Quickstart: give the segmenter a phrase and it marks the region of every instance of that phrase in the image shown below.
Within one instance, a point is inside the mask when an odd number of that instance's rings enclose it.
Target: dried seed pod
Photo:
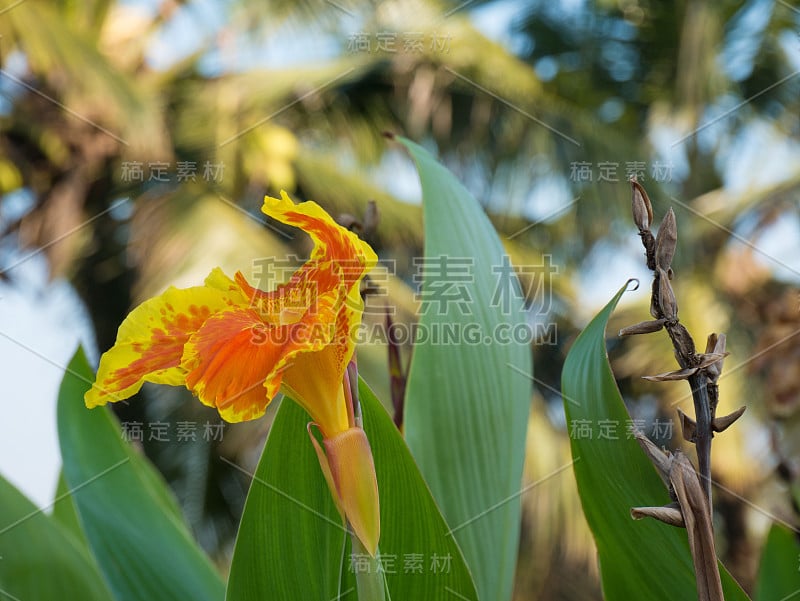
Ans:
[[[663,269],[667,273],[670,269],[671,263],[674,255],[677,243],[677,229],[675,216],[671,207],[661,222],[656,238],[656,245],[655,252],[657,268]]]
[[[726,356],[730,353],[725,353],[726,343],[726,338],[725,334],[717,335],[712,333],[708,338],[705,356],[708,356],[713,354]],[[718,360],[705,368],[708,376],[712,383],[716,383],[721,373],[723,365],[723,359]]]
[[[660,507],[636,507],[631,509],[631,514],[632,518],[637,520],[649,517],[656,519],[664,523],[678,527],[685,527],[684,519],[677,503],[673,503],[668,505]]]
[[[696,432],[697,426],[696,421],[684,413],[681,409],[677,409],[681,425],[683,438],[688,442],[694,443],[696,440]]]
[[[671,285],[665,269],[658,267],[659,281],[659,292],[658,296],[659,304],[664,316],[668,320],[675,320],[677,317],[678,308],[676,299]]]
[[[651,296],[650,309],[649,309],[651,316],[657,319],[661,317],[658,307],[658,283],[657,278],[654,278],[652,282]]]
[[[644,435],[639,429],[634,431],[634,435],[638,443],[655,467],[665,486],[670,487],[669,476],[674,458],[672,454],[668,451],[662,451]]]
[[[692,360],[696,353],[694,342],[691,336],[683,325],[679,323],[670,326],[670,333],[679,363],[682,367],[694,367]]]
[[[726,416],[718,417],[714,418],[712,422],[712,429],[716,432],[721,432],[726,429],[742,416],[747,407],[743,406],[737,410]]]
[[[699,369],[710,369],[724,359],[729,353],[706,353],[702,354],[698,354],[697,357],[700,360],[696,367]]]
[[[640,231],[649,230],[653,220],[652,206],[646,192],[642,186],[638,183],[635,178],[631,178],[632,196],[632,211],[634,222]]]
[[[717,338],[713,350],[714,353],[725,354],[729,354],[725,352],[726,344],[726,334],[722,333],[717,336]]]
[[[630,335],[651,333],[656,332],[662,329],[665,321],[662,318],[657,320],[645,321],[623,328],[618,332],[620,337]]]
[[[656,269],[655,260],[655,239],[650,230],[639,230],[639,234],[644,248],[647,268],[653,271]]]
[[[699,368],[693,367],[664,373],[653,376],[643,376],[643,379],[655,382],[670,381],[683,380],[687,379],[697,372]]]
[[[718,339],[717,333],[710,333],[707,339],[707,344],[706,348],[705,353],[710,353],[714,352]]]

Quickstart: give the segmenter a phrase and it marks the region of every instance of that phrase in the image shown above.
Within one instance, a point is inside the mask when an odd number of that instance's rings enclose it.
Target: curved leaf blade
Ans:
[[[260,601],[264,599],[303,599],[324,601],[355,598],[355,570],[359,569],[360,557],[350,555],[349,537],[343,528],[306,432],[309,416],[296,403],[283,401],[279,408],[251,486],[240,527],[228,585],[226,601]],[[402,438],[385,410],[369,388],[361,380],[359,390],[365,428],[373,451],[381,501],[381,528],[380,553],[390,600],[423,599],[429,601],[478,600],[463,557],[421,476]],[[430,567],[435,557],[438,562],[436,570]]]
[[[767,537],[762,553],[754,598],[759,601],[789,600],[800,596],[800,543],[797,532],[793,532],[787,528],[778,524],[773,524]]]
[[[79,599],[89,601],[110,601],[111,595],[92,559],[78,541],[55,521],[51,519],[6,480],[0,477],[0,563],[0,598],[25,600],[32,599]]]
[[[360,379],[359,386],[360,403],[364,409],[364,426],[369,436],[375,457],[381,503],[382,536],[380,543],[380,550],[385,566],[394,562],[394,570],[386,570],[386,581],[393,600],[420,599],[435,601],[452,601],[456,599],[475,601],[479,598],[469,569],[451,530],[446,523],[405,442],[386,411],[367,385]],[[412,562],[420,559],[424,561],[414,569]]]
[[[294,403],[281,401],[248,493],[237,536],[226,593],[226,601],[260,601],[264,599],[302,599],[325,601],[338,598],[340,573],[346,533],[321,472],[314,450],[306,432],[306,425],[310,420],[307,414]]]
[[[457,291],[467,297],[468,314],[458,302],[430,304],[420,317],[419,328],[423,331],[477,331],[481,336],[461,344],[438,344],[430,340],[415,343],[406,391],[405,410],[405,434],[409,446],[446,519],[451,526],[470,567],[482,601],[507,601],[511,595],[517,556],[521,513],[520,494],[530,400],[532,362],[529,345],[522,342],[503,343],[497,335],[499,328],[526,328],[524,298],[495,230],[477,202],[464,186],[423,148],[403,138],[398,138],[415,160],[422,185],[426,260],[451,259],[472,267],[469,281],[459,280]],[[422,291],[442,290],[441,275],[426,270],[422,274]]]
[[[76,509],[62,471],[59,476],[55,497],[52,508],[51,518],[56,522],[65,530],[71,533],[77,542],[78,542],[88,551],[89,547],[88,542],[82,529]]]
[[[666,488],[633,437],[620,434],[617,439],[571,436],[573,467],[584,512],[597,544],[604,596],[610,601],[645,598],[651,601],[689,600],[697,598],[695,578],[686,531],[651,519],[635,521],[630,516],[631,506],[662,506],[670,501]],[[568,354],[562,373],[562,393],[568,425],[585,421],[594,426],[601,420],[611,420],[622,433],[630,419],[610,368],[605,343],[605,331],[609,317],[626,289],[627,283],[578,336]],[[748,599],[747,595],[720,565],[725,598],[729,601]]]
[[[58,429],[63,462],[63,474],[91,550],[117,601],[151,601],[181,599],[204,601],[220,601],[224,595],[223,583],[208,559],[196,545],[176,510],[176,505],[163,482],[150,465],[122,440],[118,423],[107,408],[87,410],[82,399],[95,377],[80,347],[70,363],[61,385],[58,402]]]

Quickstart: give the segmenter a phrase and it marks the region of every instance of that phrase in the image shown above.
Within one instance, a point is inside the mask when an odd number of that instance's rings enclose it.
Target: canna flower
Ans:
[[[370,446],[354,409],[353,380],[355,336],[364,306],[359,291],[362,278],[378,261],[371,247],[334,221],[319,205],[310,201],[295,205],[284,191],[279,199],[266,197],[261,211],[285,224],[298,227],[312,238],[315,246],[308,261],[286,282],[268,293],[250,285],[240,271],[231,279],[216,267],[202,285],[186,289],[171,288],[135,308],[120,325],[115,345],[100,358],[96,381],[84,397],[89,408],[124,399],[136,394],[145,382],[185,386],[204,404],[216,408],[224,420],[234,422],[259,418],[273,397],[281,390],[310,414],[309,434],[337,506],[367,550],[375,555],[380,531],[377,485]],[[321,432],[322,446],[311,433],[312,424]]]

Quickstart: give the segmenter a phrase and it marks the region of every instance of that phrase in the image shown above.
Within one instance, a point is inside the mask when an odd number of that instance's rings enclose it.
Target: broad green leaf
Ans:
[[[754,598],[758,601],[782,601],[800,597],[800,543],[797,532],[793,532],[787,527],[777,524],[773,524],[770,530],[762,552]]]
[[[63,463],[63,473],[91,550],[117,601],[150,601],[184,599],[196,601],[220,601],[224,596],[224,585],[208,559],[196,545],[176,510],[176,506],[164,484],[149,465],[122,439],[119,425],[107,407],[87,410],[82,397],[95,377],[81,348],[70,362],[60,389],[58,405],[58,427]]]
[[[227,601],[260,601],[266,599],[298,599],[313,601],[356,598],[354,573],[363,558],[351,555],[349,541],[333,503],[306,431],[309,416],[294,403],[287,400],[281,403],[252,483],[239,530],[228,586]],[[381,529],[380,552],[391,600],[398,601],[420,599],[431,601],[476,600],[477,596],[464,560],[416,466],[402,438],[383,407],[362,381],[359,389],[366,430],[373,450],[381,502]]]
[[[306,430],[306,425],[310,420],[307,414],[292,402],[281,402],[249,490],[238,532],[227,586],[226,601],[258,601],[270,599],[302,599],[312,601],[327,601],[338,598],[341,564],[343,560],[345,532],[341,519],[332,501]]]
[[[507,601],[511,596],[520,528],[520,494],[531,386],[532,363],[529,345],[523,340],[506,343],[500,331],[518,333],[526,331],[526,319],[520,286],[491,224],[473,196],[422,147],[400,137],[416,163],[422,185],[426,264],[435,264],[422,272],[423,305],[418,332],[431,334],[415,343],[407,386],[405,405],[405,432],[408,445],[463,552],[483,601]],[[433,338],[448,331],[459,332],[464,338],[447,343]],[[434,266],[440,260],[443,269]]]
[[[605,344],[605,330],[609,317],[627,287],[623,287],[577,338],[569,352],[562,373],[562,392],[568,426],[585,423],[595,430],[602,419],[617,426],[617,439],[571,435],[573,467],[584,512],[597,544],[605,599],[609,601],[636,599],[672,601],[697,599],[695,577],[686,531],[651,519],[633,520],[630,515],[631,506],[659,506],[670,502],[666,488],[636,441],[625,433],[630,419],[619,392],[609,364]],[[743,600],[748,596],[720,565],[726,601]]]
[[[52,509],[52,519],[60,524],[60,526],[72,534],[78,542],[88,549],[88,542],[82,529],[72,497],[62,471],[59,475],[55,497]]]
[[[87,551],[72,536],[4,479],[0,476],[0,599],[21,600],[78,599],[88,601],[110,601],[111,595]]]

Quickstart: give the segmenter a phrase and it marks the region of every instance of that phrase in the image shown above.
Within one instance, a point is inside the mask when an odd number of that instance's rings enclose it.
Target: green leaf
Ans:
[[[176,510],[176,505],[163,482],[150,465],[122,440],[119,424],[107,408],[87,410],[82,397],[95,377],[80,347],[69,365],[60,389],[58,404],[58,429],[64,466],[63,473],[91,550],[117,601],[150,601],[184,599],[200,601],[220,601],[224,595],[224,585],[207,558],[194,542]]]
[[[55,497],[52,510],[52,519],[57,522],[62,528],[71,533],[80,544],[88,550],[88,542],[80,524],[78,515],[70,492],[62,471],[59,475]]]
[[[293,402],[286,400],[281,403],[250,489],[240,527],[228,584],[227,601],[260,601],[266,599],[298,599],[318,601],[355,598],[355,571],[360,559],[349,554],[349,540],[333,503],[306,430],[310,417]],[[365,424],[375,461],[381,504],[381,534],[380,547],[390,598],[396,601],[419,599],[430,601],[476,600],[477,596],[466,565],[403,440],[385,410],[362,381],[359,390]],[[419,561],[420,573],[411,568]],[[439,561],[435,570],[431,568],[432,561]]]
[[[326,485],[306,430],[309,416],[292,402],[281,402],[249,490],[238,532],[229,576],[226,601],[259,601],[267,599],[307,599],[311,601],[336,599],[339,592],[340,568],[343,560],[345,531]]]
[[[471,267],[468,280],[448,289],[446,276],[426,268],[422,275],[422,289],[430,300],[424,303],[418,331],[432,334],[455,330],[470,338],[449,344],[429,338],[415,343],[407,386],[405,406],[405,434],[409,446],[448,523],[454,528],[455,535],[471,570],[482,601],[504,601],[511,597],[520,530],[520,493],[530,399],[532,371],[530,349],[525,340],[506,343],[500,338],[501,330],[518,334],[527,331],[523,299],[515,273],[509,269],[506,256],[494,229],[473,196],[422,147],[398,137],[416,162],[422,184],[425,246],[427,261],[454,261],[450,269]],[[435,294],[454,295],[465,296],[467,305],[456,302],[435,303]]]
[[[762,553],[754,598],[759,601],[767,601],[788,600],[800,595],[800,543],[797,532],[793,532],[784,526],[774,523],[770,530],[765,544]]]
[[[630,419],[619,392],[609,364],[605,344],[605,330],[609,317],[625,290],[627,284],[590,323],[575,341],[566,359],[562,374],[562,392],[568,425],[579,424],[584,419],[594,430],[602,419],[617,425],[618,439],[571,436],[573,467],[584,512],[597,544],[605,600],[647,599],[653,601],[691,600],[697,598],[695,577],[686,531],[651,519],[632,520],[629,509],[636,506],[659,506],[670,502],[667,490],[650,462],[634,439],[624,433]],[[749,598],[720,565],[725,599],[729,601]]]
[[[0,477],[0,599],[23,600],[77,599],[89,601],[110,601],[111,594],[106,587],[100,574],[86,550],[67,532],[40,510],[6,480]]]

